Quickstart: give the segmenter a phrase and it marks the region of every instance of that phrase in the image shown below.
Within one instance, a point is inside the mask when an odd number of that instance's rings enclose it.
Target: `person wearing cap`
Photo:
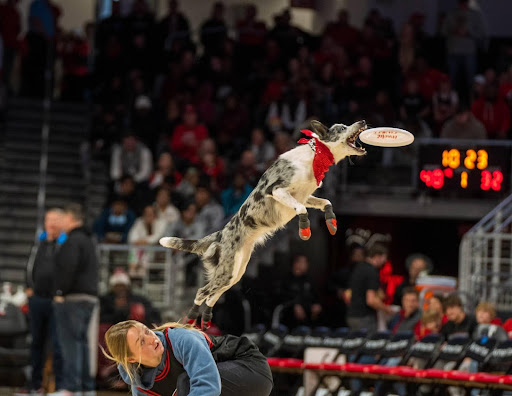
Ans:
[[[173,153],[192,164],[199,164],[198,152],[199,144],[209,136],[207,128],[198,122],[198,117],[196,109],[194,106],[189,104],[185,106],[183,118],[183,123],[179,124],[174,130],[170,142],[170,147]]]
[[[100,323],[105,324],[113,324],[130,319],[139,321],[148,325],[156,323],[160,323],[161,319],[160,313],[151,303],[148,299],[132,292],[131,281],[129,276],[123,268],[116,268],[109,279],[110,292],[100,297]]]
[[[136,183],[147,182],[152,171],[153,161],[151,151],[141,142],[137,138],[133,133],[130,132],[125,134],[120,145],[115,145],[112,149],[110,175],[112,180],[117,181],[124,175],[129,175],[133,177]]]
[[[408,275],[401,284],[397,286],[393,299],[393,305],[401,306],[402,300],[404,290],[410,287],[414,287],[417,279],[421,273],[425,271],[429,272],[433,270],[433,265],[432,260],[428,257],[422,254],[418,253],[410,254],[406,259],[406,264],[405,264],[408,274]]]

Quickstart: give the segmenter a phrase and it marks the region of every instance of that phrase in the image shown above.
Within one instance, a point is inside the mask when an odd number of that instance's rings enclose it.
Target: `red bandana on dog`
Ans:
[[[319,186],[330,166],[334,164],[334,159],[333,155],[328,147],[318,139],[318,135],[309,130],[301,130],[305,135],[313,138],[315,143],[314,147],[314,151],[313,168],[315,178],[317,182],[317,186]],[[307,143],[311,140],[305,138],[301,138],[297,143]]]

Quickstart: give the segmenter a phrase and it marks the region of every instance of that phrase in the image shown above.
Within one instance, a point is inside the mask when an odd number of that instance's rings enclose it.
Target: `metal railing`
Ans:
[[[185,269],[180,254],[173,254],[172,250],[158,246],[143,246],[108,244],[98,244],[97,249],[99,261],[99,295],[105,294],[109,289],[109,277],[117,267],[121,267],[131,274],[133,291],[148,298],[154,306],[167,315],[176,319],[182,316],[182,310],[192,303],[187,296],[185,285]],[[138,267],[137,271],[133,271],[134,267]]]
[[[512,235],[509,228],[512,223],[512,194],[505,199],[465,234],[460,245],[459,266],[459,286],[460,290],[473,295],[477,300],[493,302],[499,310],[512,311]]]

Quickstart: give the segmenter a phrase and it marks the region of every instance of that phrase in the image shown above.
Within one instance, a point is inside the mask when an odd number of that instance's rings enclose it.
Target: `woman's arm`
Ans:
[[[221,392],[221,382],[219,373],[217,367],[205,338],[202,333],[192,330],[178,328],[169,330],[169,337],[172,344],[174,354],[177,360],[182,363],[190,379],[190,391],[189,396],[219,396]]]

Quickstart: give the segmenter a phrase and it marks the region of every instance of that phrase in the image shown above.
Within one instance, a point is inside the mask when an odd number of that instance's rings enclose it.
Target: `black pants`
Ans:
[[[217,363],[218,368],[222,384],[221,396],[269,396],[273,385],[270,369],[267,363],[262,361],[251,361],[243,359],[233,360]],[[187,374],[183,372],[178,379],[177,390],[177,396],[185,396],[189,394],[190,388],[189,379]]]

